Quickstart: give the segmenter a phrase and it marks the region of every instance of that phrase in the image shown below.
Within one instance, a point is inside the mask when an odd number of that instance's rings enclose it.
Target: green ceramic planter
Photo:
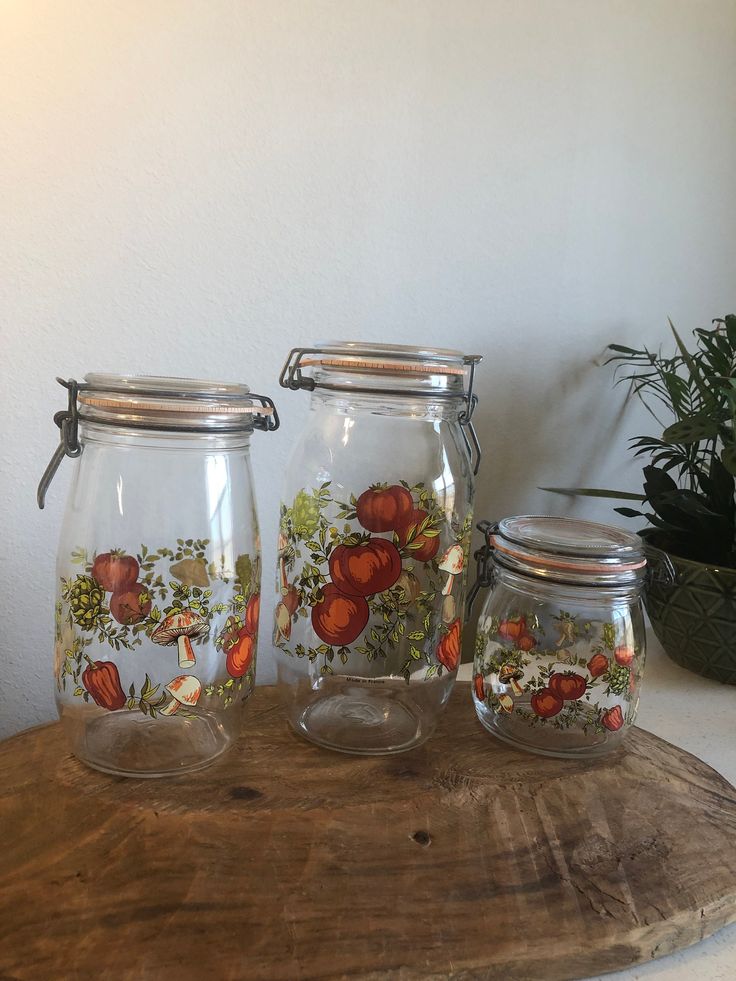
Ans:
[[[656,560],[657,550],[653,550],[655,573],[645,588],[645,604],[654,632],[669,657],[678,664],[698,674],[729,684],[736,684],[736,570],[701,563],[667,554],[674,573],[674,582],[669,581],[661,563]]]

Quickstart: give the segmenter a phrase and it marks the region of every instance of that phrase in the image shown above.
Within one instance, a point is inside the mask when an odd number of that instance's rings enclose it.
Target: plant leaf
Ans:
[[[700,413],[697,415],[683,418],[665,429],[662,439],[671,444],[691,444],[703,440],[716,438],[719,430],[719,421],[710,413]]]
[[[565,488],[541,487],[537,489],[567,496],[582,496],[597,497],[611,499],[636,501],[643,502],[647,498],[643,495],[620,491],[589,488]]]
[[[721,454],[721,460],[723,465],[730,474],[736,475],[736,443],[730,443],[725,445]]]
[[[679,335],[670,318],[668,318],[669,324],[683,358],[691,374],[693,380],[700,392],[706,405],[713,405],[713,400],[712,393],[707,384],[698,366],[692,356],[688,351]]]

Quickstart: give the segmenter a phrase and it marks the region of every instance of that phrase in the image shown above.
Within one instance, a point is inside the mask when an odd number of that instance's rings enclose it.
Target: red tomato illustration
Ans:
[[[450,671],[456,670],[460,662],[461,650],[461,635],[462,627],[460,618],[456,618],[450,625],[447,632],[442,638],[437,647],[437,659]]]
[[[107,552],[97,556],[93,562],[91,574],[105,591],[115,593],[122,593],[136,582],[140,569],[139,564],[134,557],[114,552]]]
[[[516,645],[518,649],[526,652],[531,650],[535,647],[537,642],[531,634],[525,632],[518,640]]]
[[[252,635],[256,635],[258,631],[258,626],[260,606],[260,593],[255,593],[250,599],[247,604],[245,612],[244,623],[246,631]]]
[[[338,545],[331,553],[329,563],[330,575],[333,582],[343,594],[353,596],[370,596],[388,589],[395,584],[401,573],[401,558],[395,544],[385,539],[372,537],[367,543],[355,545]]]
[[[548,686],[553,693],[564,700],[576,700],[580,698],[584,695],[587,688],[587,683],[584,677],[578,674],[571,672],[562,673],[556,672],[549,677]]]
[[[253,660],[256,647],[256,638],[243,627],[239,633],[237,642],[228,650],[226,661],[227,672],[233,677],[239,678],[246,674]]]
[[[620,645],[615,648],[614,653],[614,658],[619,665],[626,666],[630,666],[634,660],[635,654],[634,650],[628,646]]]
[[[419,562],[427,562],[435,557],[439,549],[440,535],[428,536],[423,533],[417,536],[414,532],[414,536],[409,544],[409,556]],[[396,529],[400,547],[404,549],[407,545],[410,530],[419,526],[428,517],[428,512],[423,509],[417,509],[412,511],[404,523]]]
[[[587,663],[587,667],[589,672],[593,678],[599,677],[607,672],[609,667],[609,660],[605,655],[599,652],[593,655]]]
[[[485,701],[484,679],[482,674],[479,673],[474,675],[473,682],[475,697],[482,701]]]
[[[413,501],[411,493],[401,485],[382,486],[378,485],[363,492],[358,499],[356,507],[356,512],[358,520],[363,527],[372,532],[382,532],[396,529],[407,520],[413,509]]]
[[[603,711],[601,715],[600,720],[603,726],[611,731],[616,731],[620,729],[624,722],[624,717],[620,706],[617,705],[610,709]]]
[[[526,622],[524,617],[518,617],[520,618],[508,619],[501,621],[498,631],[498,636],[503,639],[517,642],[522,636],[526,635]]]
[[[364,630],[369,618],[369,608],[364,596],[344,595],[335,584],[329,583],[322,588],[322,599],[312,607],[311,620],[313,628],[322,641],[331,645],[347,645],[352,643]]]
[[[134,583],[122,592],[113,594],[110,601],[110,612],[117,622],[126,625],[132,625],[140,622],[146,618],[150,612],[152,605],[152,599],[147,587],[141,583]]]
[[[533,694],[530,699],[531,707],[537,716],[547,719],[554,716],[562,710],[563,706],[563,700],[549,688],[543,688]]]
[[[88,659],[89,665],[82,674],[82,683],[97,705],[110,711],[122,709],[126,702],[126,696],[123,692],[117,667],[113,662],[100,661],[94,662]]]

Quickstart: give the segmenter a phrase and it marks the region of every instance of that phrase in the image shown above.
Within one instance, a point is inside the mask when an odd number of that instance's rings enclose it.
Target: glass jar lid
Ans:
[[[586,585],[630,585],[643,579],[646,562],[643,543],[639,536],[610,525],[577,519],[548,516],[525,515],[506,518],[494,526],[484,526],[487,543],[496,564],[522,574],[555,581]]]
[[[429,393],[441,397],[465,398],[469,391],[471,398],[474,366],[482,360],[481,355],[465,355],[457,350],[401,345],[347,341],[325,341],[312,348],[298,348],[291,351],[280,377],[282,387],[311,390],[315,388],[426,397]]]
[[[90,373],[85,376],[83,383],[77,386],[80,420],[100,423],[163,430],[198,432],[232,432],[274,428],[277,418],[272,400],[251,393],[247,385],[207,381],[198,379]]]

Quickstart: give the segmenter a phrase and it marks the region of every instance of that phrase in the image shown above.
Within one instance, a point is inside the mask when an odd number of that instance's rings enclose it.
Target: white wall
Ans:
[[[686,330],[735,308],[736,2],[718,0],[154,0],[0,0],[0,304],[2,408],[0,542],[0,735],[53,717],[51,665],[53,559],[70,464],[62,468],[43,514],[35,510],[34,488],[55,442],[51,418],[63,395],[52,379],[97,369],[237,378],[278,397],[284,424],[278,436],[253,440],[267,572],[272,568],[281,458],[298,436],[303,396],[277,391],[276,374],[289,347],[324,335],[432,343],[485,353],[478,424],[486,451],[477,504],[478,516],[568,507],[536,489],[539,484],[607,482],[635,488],[636,472],[626,461],[626,438],[647,425],[639,413],[619,419],[623,391],[592,360],[610,340],[658,344],[669,314]],[[273,677],[268,645],[270,607],[264,604],[260,680]],[[609,504],[577,505],[578,512],[607,517]]]

